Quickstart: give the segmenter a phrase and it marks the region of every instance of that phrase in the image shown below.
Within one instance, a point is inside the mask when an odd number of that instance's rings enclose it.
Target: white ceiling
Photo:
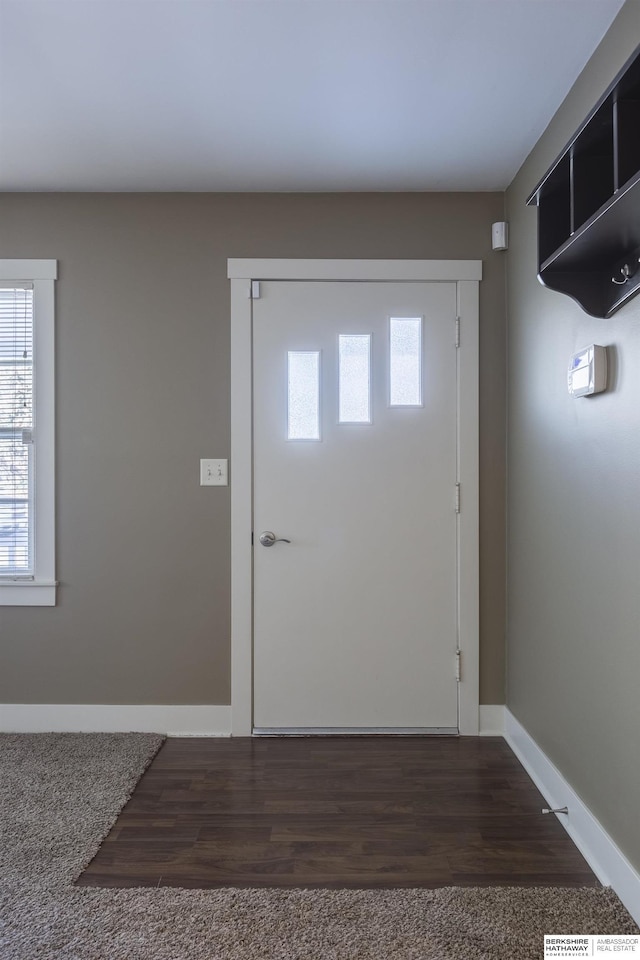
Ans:
[[[12,191],[298,191],[501,190],[508,185],[622,6],[623,0],[0,0],[0,189]]]

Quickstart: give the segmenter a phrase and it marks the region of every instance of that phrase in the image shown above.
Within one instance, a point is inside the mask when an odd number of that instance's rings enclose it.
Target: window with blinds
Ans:
[[[55,606],[57,592],[55,542],[55,281],[57,277],[57,261],[41,259],[0,259],[0,606]]]
[[[34,503],[34,479],[33,475],[34,449],[33,345],[34,341],[33,318],[33,284],[0,285],[0,575],[31,576],[34,570],[33,529]]]

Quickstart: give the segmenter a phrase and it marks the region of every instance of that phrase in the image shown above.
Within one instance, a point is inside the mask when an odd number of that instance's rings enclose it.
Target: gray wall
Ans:
[[[640,750],[640,315],[640,297],[633,300],[610,320],[590,319],[571,299],[543,288],[536,279],[536,209],[525,207],[525,199],[640,41],[640,3],[627,4],[506,194],[512,241],[508,256],[509,425],[508,434],[508,706],[577,791],[635,865],[640,869]],[[566,390],[566,369],[570,355],[591,342],[607,345],[613,368],[609,392],[588,399],[572,400]]]
[[[17,194],[0,197],[0,257],[57,258],[57,495],[59,603],[55,609],[0,608],[0,702],[95,703],[229,703],[230,686],[229,595],[230,538],[229,489],[198,487],[198,458],[229,456],[229,290],[226,275],[226,257],[483,258],[485,279],[481,285],[481,503],[482,573],[481,694],[483,702],[501,703],[504,695],[504,464],[505,460],[504,301],[504,256],[490,250],[490,223],[505,216],[503,194],[283,195],[59,195]]]

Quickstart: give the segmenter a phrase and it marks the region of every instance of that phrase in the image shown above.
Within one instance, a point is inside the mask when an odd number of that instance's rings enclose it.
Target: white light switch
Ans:
[[[200,459],[200,485],[228,485],[228,459]]]

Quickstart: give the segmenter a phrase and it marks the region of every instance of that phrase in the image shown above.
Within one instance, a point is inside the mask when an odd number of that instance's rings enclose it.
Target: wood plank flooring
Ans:
[[[276,887],[436,887],[448,885],[598,885],[597,879],[554,816],[540,814],[546,803],[502,738],[335,737],[323,738],[170,739],[163,745],[102,847],[77,883],[87,886]]]

